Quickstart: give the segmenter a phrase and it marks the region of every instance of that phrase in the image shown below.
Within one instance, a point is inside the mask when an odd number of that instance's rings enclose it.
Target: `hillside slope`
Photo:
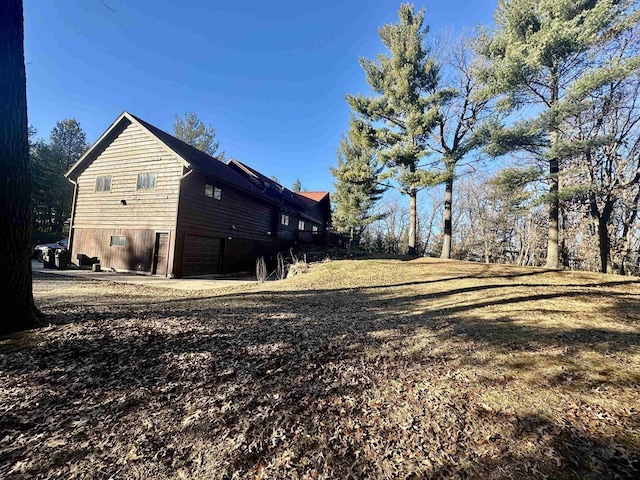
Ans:
[[[640,471],[640,280],[595,274],[512,267],[430,259],[339,260],[313,265],[309,273],[282,281],[211,292],[181,292],[57,277],[37,277],[34,286],[35,301],[54,323],[50,328],[5,338],[0,344],[0,376],[5,380],[0,393],[0,478],[64,477],[69,478],[552,478],[634,478]]]

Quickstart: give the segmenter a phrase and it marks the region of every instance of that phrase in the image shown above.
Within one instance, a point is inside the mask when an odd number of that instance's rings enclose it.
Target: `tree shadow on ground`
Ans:
[[[16,479],[69,473],[78,468],[97,478],[140,477],[167,478],[178,476],[221,478],[225,476],[291,478],[293,474],[339,478],[469,478],[530,478],[545,475],[568,478],[631,478],[640,469],[638,443],[622,433],[640,428],[638,412],[627,416],[576,400],[575,409],[558,418],[515,406],[510,409],[486,407],[484,395],[529,385],[518,378],[525,372],[539,373],[526,355],[546,356],[569,367],[572,360],[553,350],[566,347],[585,354],[622,355],[637,352],[640,297],[618,289],[624,282],[574,283],[554,292],[548,283],[505,282],[542,273],[495,275],[491,284],[460,286],[455,283],[475,276],[461,276],[395,284],[350,289],[239,293],[127,305],[115,298],[109,308],[84,306],[83,322],[75,323],[78,310],[57,309],[56,321],[74,328],[0,357],[0,370],[8,378],[1,404],[5,411],[0,423],[5,445],[0,444],[0,470],[24,461],[23,469],[12,472]],[[594,310],[630,328],[539,325],[527,321],[522,309],[504,310],[522,304],[544,315],[571,315],[570,299],[591,300],[593,295],[609,299]],[[582,378],[571,382],[553,371],[541,386],[566,392],[595,388]],[[630,387],[613,378],[598,385],[613,389]],[[95,469],[96,460],[105,466],[100,472]],[[503,361],[509,355],[515,355],[510,364]],[[442,290],[422,291],[435,285]]]

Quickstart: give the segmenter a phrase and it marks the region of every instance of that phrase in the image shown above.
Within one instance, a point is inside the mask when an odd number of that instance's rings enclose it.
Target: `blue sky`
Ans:
[[[358,57],[374,58],[385,50],[376,32],[381,25],[396,22],[400,1],[374,0],[323,0],[319,2],[265,1],[135,0],[68,0],[59,2],[24,0],[28,117],[40,138],[47,138],[58,120],[76,118],[92,144],[124,109],[169,133],[173,133],[174,116],[194,111],[202,121],[215,127],[221,150],[269,176],[274,175],[289,189],[298,177],[307,191],[332,190],[334,180],[328,169],[336,163],[335,152],[341,135],[346,129],[350,111],[344,97],[348,93],[369,93]],[[413,5],[426,8],[426,21],[433,34],[469,30],[480,24],[490,25],[497,0],[427,1]]]

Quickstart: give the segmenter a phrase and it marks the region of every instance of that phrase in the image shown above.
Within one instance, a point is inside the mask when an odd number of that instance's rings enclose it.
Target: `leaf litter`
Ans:
[[[51,323],[49,327],[0,339],[0,478],[127,478],[257,478],[637,478],[640,471],[640,350],[640,283],[637,279],[426,259],[411,260],[373,259],[325,262],[294,278],[218,291],[183,292],[38,274],[34,278],[34,298]]]

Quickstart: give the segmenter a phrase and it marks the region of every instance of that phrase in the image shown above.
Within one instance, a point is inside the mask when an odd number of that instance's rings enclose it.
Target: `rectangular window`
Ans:
[[[289,216],[285,214],[282,214],[281,217],[281,224],[287,226],[289,225]]]
[[[312,228],[312,232],[313,234],[317,234],[319,230],[318,227],[319,226],[313,225]]]
[[[298,230],[304,231],[305,227],[305,222],[303,220],[299,220],[298,225]]]
[[[210,198],[214,198],[216,200],[221,200],[222,194],[222,189],[217,187],[215,187],[212,185],[206,184],[205,187],[205,195]]]
[[[154,173],[139,173],[137,180],[137,189],[140,190],[152,189],[155,188],[156,174]]]
[[[122,247],[126,246],[126,236],[111,236],[110,239],[110,246],[113,246]]]
[[[110,192],[111,188],[111,184],[112,178],[111,176],[101,176],[96,178],[95,189],[96,192]]]

